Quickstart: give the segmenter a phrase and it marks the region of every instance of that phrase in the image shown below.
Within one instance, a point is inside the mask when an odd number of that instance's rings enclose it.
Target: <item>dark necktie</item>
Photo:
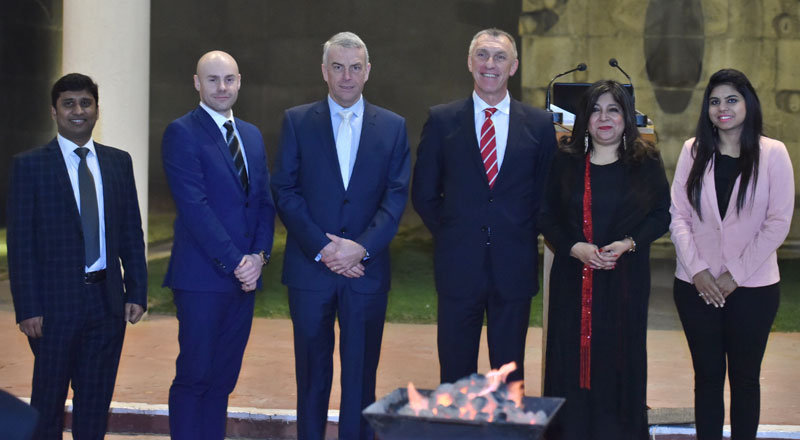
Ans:
[[[480,148],[482,159],[485,167],[488,183],[491,189],[492,188],[498,173],[498,169],[496,147],[495,130],[493,122],[491,118],[497,110],[496,108],[488,108],[484,110],[486,120],[481,129]]]
[[[248,179],[247,172],[238,139],[235,135],[232,122],[229,119],[224,125],[227,133],[226,136],[226,140],[230,153],[233,158],[234,164],[241,183],[246,193],[248,189]]]
[[[78,172],[80,203],[80,212],[84,238],[85,254],[85,263],[88,268],[100,257],[99,224],[98,208],[95,184],[92,174],[88,167],[87,160],[87,155],[90,149],[83,147],[79,147],[73,151],[80,157],[80,162],[78,168]]]

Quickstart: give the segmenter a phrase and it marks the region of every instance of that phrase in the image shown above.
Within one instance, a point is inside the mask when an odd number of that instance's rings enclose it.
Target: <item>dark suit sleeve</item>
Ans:
[[[180,219],[186,227],[197,244],[211,261],[216,262],[218,267],[226,273],[230,274],[237,268],[244,254],[234,243],[224,226],[208,203],[202,164],[198,154],[194,138],[187,128],[174,122],[167,127],[162,140],[162,160],[167,178]]]
[[[12,167],[7,212],[8,216],[7,237],[8,261],[11,289],[16,315],[17,323],[32,317],[43,315],[40,294],[40,289],[37,282],[36,270],[40,269],[40,264],[35,260],[36,236],[34,229],[35,225],[33,221],[36,198],[35,185],[33,179],[35,175],[31,166],[31,161],[16,156],[12,163]]]
[[[278,212],[284,224],[298,242],[302,250],[308,258],[313,260],[316,256],[330,241],[323,230],[313,219],[299,183],[300,163],[301,159],[298,142],[290,112],[286,111],[284,116],[279,145],[280,150],[276,164],[276,171],[272,178],[272,188]]]
[[[442,140],[439,127],[433,111],[429,111],[429,116],[423,127],[417,152],[412,189],[412,204],[426,226],[434,234],[439,224],[439,213],[443,199],[442,195],[440,150]]]
[[[659,153],[658,158],[645,159],[641,175],[641,181],[633,183],[637,185],[647,185],[651,187],[650,194],[655,198],[655,202],[651,205],[653,207],[641,223],[628,233],[638,245],[650,244],[666,233],[669,227],[671,217],[669,212],[670,204],[670,188],[666,176],[663,162]]]
[[[122,201],[124,214],[120,220],[123,222],[120,229],[119,255],[124,269],[124,280],[127,303],[135,303],[147,309],[147,271],[145,249],[139,205],[131,157],[128,153],[123,152],[124,163],[122,169],[124,174],[121,180],[125,196]]]
[[[394,137],[392,152],[387,178],[386,188],[380,204],[368,227],[356,240],[360,244],[372,255],[376,255],[386,249],[397,231],[408,197],[408,191],[410,176],[410,152],[405,121],[401,120],[395,127],[395,132],[390,134]],[[389,136],[388,132],[383,135]]]

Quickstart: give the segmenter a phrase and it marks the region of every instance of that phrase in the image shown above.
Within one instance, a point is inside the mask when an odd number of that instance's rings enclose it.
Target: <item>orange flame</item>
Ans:
[[[409,382],[408,387],[408,392],[409,406],[418,416],[420,411],[428,409],[428,400],[419,393],[413,384],[414,383]]]
[[[438,395],[436,400],[438,405],[446,406],[450,406],[453,402],[454,400],[452,396],[447,393],[443,393]]]
[[[520,380],[521,381],[515,381],[507,384],[508,396],[508,400],[514,401],[516,408],[522,408],[524,404],[522,404],[524,393],[524,381]]]

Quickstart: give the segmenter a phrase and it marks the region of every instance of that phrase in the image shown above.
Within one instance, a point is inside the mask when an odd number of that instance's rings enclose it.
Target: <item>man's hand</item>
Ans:
[[[261,270],[263,266],[263,262],[261,256],[257,254],[250,254],[248,255],[244,255],[240,263],[233,273],[242,284],[242,289],[245,291],[253,291],[258,280],[261,275]]]
[[[733,292],[737,287],[738,289],[738,284],[734,280],[732,276],[728,270],[718,277],[715,281],[716,284],[723,296],[725,298]]]
[[[43,316],[36,316],[24,320],[19,323],[20,331],[30,338],[39,338],[43,336],[42,330],[43,326]]]
[[[707,305],[712,305],[718,308],[724,306],[725,298],[716,283],[716,281],[708,269],[706,269],[693,276],[693,282],[701,298],[705,301]]]
[[[125,321],[135,324],[140,320],[144,313],[144,309],[141,305],[133,303],[125,303]]]
[[[348,278],[358,278],[364,275],[365,274],[364,267],[361,263],[360,263],[355,266],[354,266],[350,269],[343,272],[342,275]]]
[[[332,241],[322,250],[325,251],[332,243],[334,246],[334,252],[326,256],[323,251],[323,256],[321,261],[332,271],[340,275],[344,275],[353,278],[363,275],[363,266],[360,264],[366,253],[365,248],[359,244],[351,240],[328,233],[325,235]],[[362,267],[354,271],[350,271],[358,265]]]

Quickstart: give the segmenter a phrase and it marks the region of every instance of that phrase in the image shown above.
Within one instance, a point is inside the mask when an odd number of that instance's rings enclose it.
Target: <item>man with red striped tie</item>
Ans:
[[[538,292],[537,218],[544,181],[556,143],[553,125],[546,113],[511,98],[507,89],[508,80],[518,69],[516,42],[511,35],[498,29],[486,29],[477,33],[471,41],[467,61],[474,80],[474,90],[471,97],[431,108],[422,132],[417,154],[412,192],[412,203],[435,239],[435,278],[438,297],[438,349],[442,382],[453,382],[476,371],[482,326],[486,315],[490,363],[494,369],[514,360],[519,368],[509,376],[509,380],[523,380],[525,343],[529,319],[531,298]]]

